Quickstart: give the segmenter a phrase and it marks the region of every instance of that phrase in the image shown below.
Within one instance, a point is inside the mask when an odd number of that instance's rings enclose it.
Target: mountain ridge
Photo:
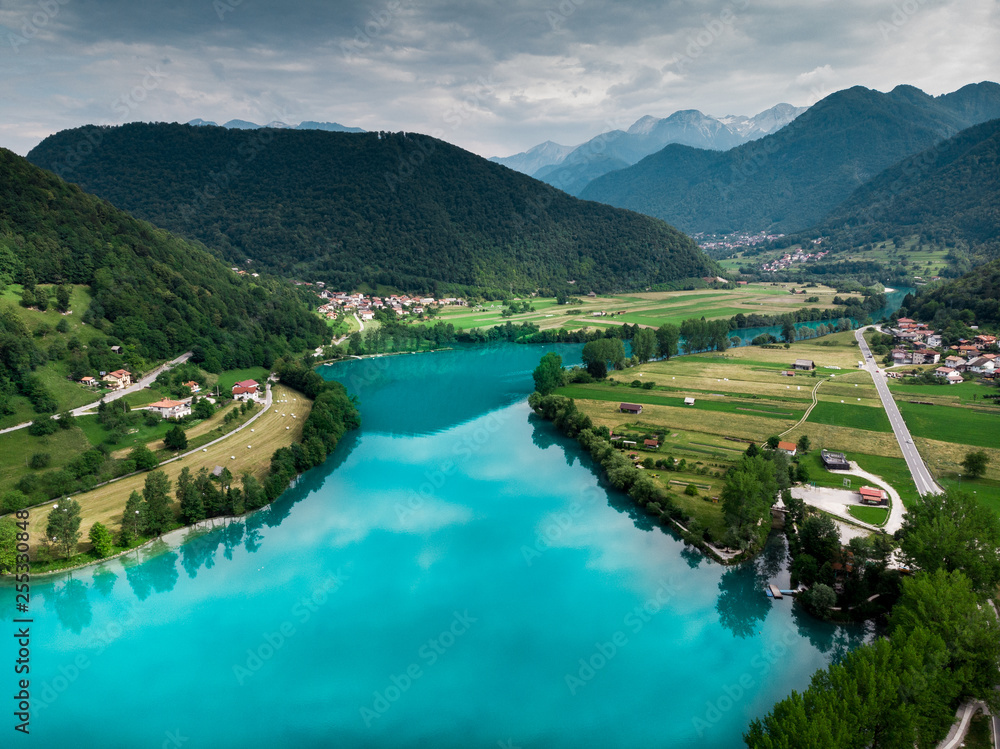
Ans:
[[[583,190],[581,197],[656,216],[688,232],[730,233],[737,231],[800,231],[816,224],[861,185],[905,157],[917,153],[974,124],[1000,116],[1000,85],[984,81],[935,98],[911,86],[900,86],[887,94],[858,86],[830,94],[780,130],[722,153],[672,144],[636,164],[598,177]]]
[[[577,289],[612,290],[636,288],[719,272],[690,238],[662,222],[627,211],[577,200],[549,186],[432,137],[407,133],[345,133],[281,129],[244,131],[182,125],[135,123],[123,126],[82,128],[51,135],[28,155],[41,167],[58,168],[67,148],[88,138],[97,144],[73,169],[72,178],[91,191],[151,222],[220,249],[232,263],[248,259],[283,275],[304,276],[346,289],[378,284],[411,291],[447,288],[490,290],[496,294],[562,287],[573,280]]]

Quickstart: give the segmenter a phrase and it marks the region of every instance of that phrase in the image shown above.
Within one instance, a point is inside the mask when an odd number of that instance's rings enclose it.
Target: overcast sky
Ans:
[[[782,101],[807,106],[830,92],[857,84],[885,91],[906,82],[937,96],[972,82],[1000,79],[1000,4],[993,0],[743,0],[723,2],[572,0],[282,0],[0,0],[0,145],[23,154],[49,133],[88,123],[248,119],[257,122],[334,121],[371,130],[411,130],[434,134],[482,155],[508,155],[549,139],[572,146],[606,130],[626,127],[642,115],[666,116],[678,109],[697,108],[710,115],[753,114]]]

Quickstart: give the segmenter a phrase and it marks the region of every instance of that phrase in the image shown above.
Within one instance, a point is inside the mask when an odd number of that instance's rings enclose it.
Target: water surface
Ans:
[[[544,350],[557,350],[568,363],[578,360],[580,346],[503,346],[341,363],[321,370],[359,395],[364,428],[345,439],[325,466],[312,471],[271,508],[208,532],[183,532],[158,548],[33,586],[31,737],[14,736],[19,745],[38,747],[510,747],[737,747],[746,724],[863,636],[862,630],[840,630],[802,616],[787,601],[773,602],[760,591],[764,579],[784,580],[784,544],[777,538],[755,564],[729,570],[707,560],[630,509],[627,499],[605,489],[580,448],[531,415],[523,400],[532,387],[530,373]],[[0,648],[4,663],[14,662],[10,636]]]

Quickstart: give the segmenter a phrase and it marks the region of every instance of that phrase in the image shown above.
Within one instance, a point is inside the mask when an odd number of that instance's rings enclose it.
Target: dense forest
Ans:
[[[1000,260],[995,260],[955,280],[924,290],[916,296],[906,296],[900,311],[901,316],[907,315],[932,324],[941,329],[952,323],[993,327],[1000,326]]]
[[[97,355],[115,343],[128,347],[137,357],[149,361],[170,358],[188,349],[195,350],[195,360],[211,371],[255,365],[270,366],[278,357],[322,344],[326,338],[326,326],[287,283],[264,279],[249,280],[236,275],[203,247],[178,238],[138,220],[46,172],[13,153],[0,148],[0,288],[16,282],[27,288],[20,301],[25,307],[58,304],[61,290],[71,284],[89,285],[92,297],[89,309],[72,311],[105,337],[93,353]],[[46,362],[46,353],[37,345],[12,304],[0,310],[0,401],[16,392],[31,398],[38,411],[51,411],[55,405],[45,397],[30,372]],[[42,292],[42,284],[57,284],[56,300],[49,302],[50,286]]]
[[[816,224],[860,186],[901,159],[924,150],[970,126],[1000,117],[1000,84],[981,82],[936,98],[907,85],[885,94],[857,86],[826,97],[776,133],[725,152],[707,151],[674,144],[628,168],[599,177],[582,192],[581,197],[639,211],[665,220],[687,232],[727,233],[746,230],[800,231]]]
[[[941,246],[962,246],[973,256],[992,257],[1000,256],[1000,118],[966,129],[957,135],[895,165],[855,191],[848,200],[832,212],[811,234],[830,238],[827,244],[837,243],[850,247],[918,234],[925,243]]]
[[[214,127],[135,123],[118,127],[90,127],[64,131],[45,140],[29,154],[29,159],[148,221],[221,250],[230,262],[245,263],[344,289],[381,285],[403,290],[436,293],[482,290],[533,291],[539,288],[607,291],[632,289],[719,271],[689,238],[660,221],[610,207],[577,200],[556,189],[429,136],[407,133],[344,133],[280,130],[237,131]]]

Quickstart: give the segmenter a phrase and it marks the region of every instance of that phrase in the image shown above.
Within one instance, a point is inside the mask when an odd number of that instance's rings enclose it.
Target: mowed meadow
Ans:
[[[558,305],[553,297],[523,298],[535,310],[503,317],[504,304],[500,301],[486,302],[477,307],[446,307],[437,315],[438,319],[464,329],[491,327],[509,322],[537,324],[542,330],[561,328],[577,329],[583,326],[601,327],[625,323],[656,327],[666,323],[679,325],[684,319],[704,317],[708,319],[728,318],[740,314],[780,315],[806,307],[834,309],[833,298],[839,295],[834,288],[820,285],[806,289],[806,294],[792,294],[790,289],[802,290],[803,286],[789,283],[755,283],[733,289],[699,289],[684,291],[645,292],[616,295],[582,296],[564,305]],[[840,293],[841,298],[859,297],[855,294]],[[806,302],[816,296],[818,301]]]

